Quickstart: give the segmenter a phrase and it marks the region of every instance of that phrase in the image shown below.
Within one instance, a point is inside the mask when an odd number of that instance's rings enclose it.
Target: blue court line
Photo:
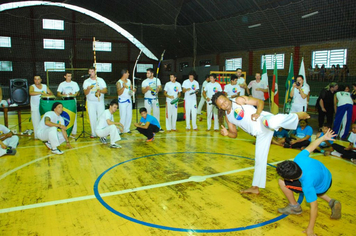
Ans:
[[[96,180],[94,186],[94,193],[99,202],[106,208],[113,213],[125,219],[145,226],[166,230],[177,231],[181,232],[204,233],[219,233],[228,232],[241,231],[261,227],[269,224],[274,223],[288,216],[283,214],[279,216],[264,222],[244,227],[240,227],[223,229],[193,229],[179,228],[166,226],[155,224],[150,223],[133,218],[126,215],[116,210],[106,203],[102,198],[98,190],[98,188],[100,181],[104,175],[114,168],[120,165],[136,160],[143,158],[149,157],[166,155],[175,154],[210,154],[217,155],[230,156],[248,159],[253,161],[254,159],[246,157],[236,155],[220,153],[200,152],[173,152],[171,153],[165,153],[148,155],[127,160],[123,162],[117,164],[111,167],[102,173]],[[298,203],[301,204],[303,200],[304,195],[299,193]],[[266,163],[270,166],[276,168],[276,166]]]

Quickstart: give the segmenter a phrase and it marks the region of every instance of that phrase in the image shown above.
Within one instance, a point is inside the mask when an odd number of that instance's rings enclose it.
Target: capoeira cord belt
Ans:
[[[120,103],[127,103],[125,102],[131,103],[130,100],[131,99],[124,100],[124,101],[119,98],[118,101]]]
[[[144,100],[147,100],[149,105],[152,105],[152,101],[154,100],[157,100],[157,98],[144,98]]]

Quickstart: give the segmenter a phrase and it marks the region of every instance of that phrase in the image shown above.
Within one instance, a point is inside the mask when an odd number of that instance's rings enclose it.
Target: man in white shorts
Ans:
[[[119,122],[114,122],[113,115],[116,111],[118,107],[117,101],[113,100],[110,104],[108,109],[107,109],[99,116],[96,127],[96,134],[100,137],[100,141],[104,144],[108,143],[107,142],[107,136],[110,135],[110,147],[113,148],[121,148],[121,146],[115,143],[120,140],[121,140],[118,129],[122,132],[124,128],[124,126]]]
[[[93,67],[89,68],[88,73],[90,77],[84,81],[83,86],[84,94],[86,95],[87,103],[87,109],[89,117],[91,129],[91,138],[95,138],[97,134],[95,134],[97,118],[102,114],[105,109],[104,100],[104,94],[107,93],[107,86],[105,81],[101,78],[96,76],[96,68]]]
[[[67,130],[63,117],[60,116],[63,111],[63,105],[59,102],[55,102],[52,106],[52,110],[45,113],[39,124],[38,131],[38,138],[43,141],[46,146],[55,154],[63,154],[63,152],[57,148],[57,147],[66,140],[67,148],[72,148],[69,141],[66,130]]]
[[[177,79],[175,74],[171,74],[170,77],[170,82],[166,83],[164,89],[164,95],[166,98],[166,129],[168,132],[172,130],[172,131],[176,131],[176,126],[178,110],[178,102],[171,104],[171,101],[175,99],[180,97],[182,89],[180,83],[175,80]]]
[[[307,119],[311,117],[305,112],[292,113],[290,114],[280,114],[274,115],[268,112],[263,111],[264,103],[263,101],[252,97],[242,96],[230,101],[223,93],[216,93],[212,99],[213,104],[219,108],[225,111],[226,117],[226,121],[228,125],[228,130],[222,125],[221,134],[232,138],[237,138],[237,126],[239,127],[251,135],[256,137],[255,152],[255,168],[252,187],[241,191],[243,193],[250,193],[259,194],[259,188],[265,188],[266,182],[266,176],[267,160],[270,146],[274,131],[279,129],[281,127],[287,129],[296,129],[300,119]]]

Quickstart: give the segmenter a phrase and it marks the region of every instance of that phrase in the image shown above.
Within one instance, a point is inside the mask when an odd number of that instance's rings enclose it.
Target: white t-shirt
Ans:
[[[32,95],[30,99],[31,109],[31,111],[38,111],[39,109],[40,102],[41,96],[41,94],[37,95]],[[33,84],[32,87],[34,87],[34,92],[40,92],[44,94],[48,93],[47,92],[47,86],[45,84],[41,84],[42,86],[42,88],[40,89],[37,88],[35,84]]]
[[[113,115],[109,110],[110,109],[106,109],[99,117],[97,121],[96,128],[96,129],[100,130],[101,129],[107,128],[105,127],[109,126],[107,122],[107,120],[112,120],[110,121],[114,122]]]
[[[47,126],[45,123],[45,117],[49,117],[51,122],[54,123],[58,124],[65,125],[65,124],[64,120],[62,116],[58,115],[53,111],[47,111],[43,116],[39,124],[38,129],[39,130],[45,130],[50,128],[50,126]]]
[[[336,93],[337,101],[338,101],[337,106],[341,106],[346,104],[350,104],[353,105],[353,101],[351,97],[351,94],[348,92],[342,91],[340,91]]]
[[[239,92],[241,96],[241,92],[242,88],[238,85],[227,84],[224,88],[224,92],[227,93],[228,97],[230,97],[234,95],[237,95]]]
[[[2,134],[6,134],[11,132],[10,129],[9,129],[5,126],[0,124],[0,136]]]
[[[86,96],[87,100],[90,101],[97,101],[99,100],[98,97],[95,96],[95,93],[99,90],[101,90],[108,87],[107,86],[106,83],[102,78],[98,77],[94,80],[90,78],[86,79],[83,84],[83,89],[86,90],[88,86],[94,85],[94,86]],[[104,94],[101,93],[100,98],[100,101],[104,101]]]
[[[124,100],[131,99],[132,94],[132,90],[131,81],[128,79],[127,78],[126,84],[128,87],[129,88],[125,88],[123,92],[119,97],[118,95],[118,98]],[[120,83],[121,87],[122,88],[123,88],[125,83],[124,82],[124,81],[120,79],[120,80],[117,81],[117,83]]]
[[[262,89],[267,89],[267,85],[263,82],[261,80],[258,84],[256,80],[252,80],[248,85],[249,90],[250,89],[252,88],[251,94],[252,92],[252,97],[262,100],[265,100],[264,96],[264,92],[262,91],[258,91],[255,89],[259,88]]]
[[[161,82],[160,79],[154,77],[153,79],[147,78],[142,82],[142,88],[144,88],[148,86],[152,88],[155,91],[148,90],[144,95],[145,98],[156,98],[156,92],[157,87],[161,86]]]
[[[237,85],[241,85],[245,83],[245,79],[242,77],[241,77],[237,79]],[[244,96],[245,94],[245,88],[239,87],[241,88],[240,92],[240,96]]]
[[[351,143],[353,143],[353,149],[354,147],[353,151],[356,152],[355,147],[356,149],[356,133],[351,132],[349,136],[348,141]]]
[[[203,83],[201,89],[202,87],[201,91],[201,95],[203,95],[203,93],[204,89],[209,82],[210,81],[205,80]]]
[[[195,80],[191,81],[188,79],[183,82],[182,88],[188,89],[190,88],[191,90],[185,92],[184,99],[186,101],[196,101],[196,95],[195,93],[191,94],[189,94],[199,89],[199,83]]]
[[[77,82],[72,81],[70,82],[69,82],[64,81],[60,83],[58,88],[57,91],[63,94],[65,94],[67,95],[71,93],[74,94],[78,92],[80,90],[78,85]]]
[[[174,96],[174,98],[177,98],[178,94],[178,93],[182,91],[181,84],[179,82],[171,83],[173,82],[169,82],[165,84],[164,91],[166,91],[167,95],[172,96]],[[172,101],[172,99],[168,97],[166,97],[166,101],[168,102]]]
[[[221,85],[217,82],[213,82],[215,83],[209,82],[211,83],[208,83],[206,87],[205,86],[204,91],[206,91],[206,97],[211,99],[214,94],[218,92],[221,92],[222,90]]]
[[[293,104],[295,103],[299,105],[306,106],[307,106],[307,100],[308,96],[307,96],[303,99],[300,94],[299,90],[295,87],[291,89],[294,89],[294,93],[292,102]],[[309,94],[310,89],[308,85],[303,85],[302,88],[303,93],[307,95]]]

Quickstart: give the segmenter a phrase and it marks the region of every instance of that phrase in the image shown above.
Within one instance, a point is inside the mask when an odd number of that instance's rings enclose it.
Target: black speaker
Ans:
[[[29,103],[29,92],[28,83],[27,79],[10,79],[10,95],[11,103],[15,103],[19,105],[25,105]]]

